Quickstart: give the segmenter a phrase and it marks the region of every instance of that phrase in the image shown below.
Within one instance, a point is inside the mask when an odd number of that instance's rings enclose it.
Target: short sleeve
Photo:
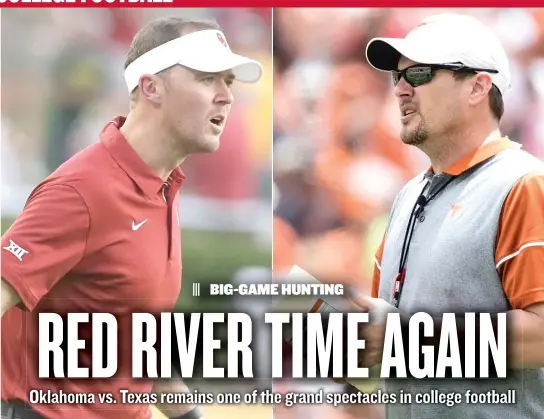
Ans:
[[[379,292],[380,279],[381,271],[381,266],[382,260],[385,241],[385,234],[381,243],[375,255],[373,272],[371,288],[371,296],[374,298],[378,298]]]
[[[281,276],[289,272],[295,264],[295,256],[296,234],[293,228],[284,220],[275,214],[273,220],[273,270],[275,275]]]
[[[544,302],[544,174],[531,174],[520,179],[510,192],[503,206],[498,231],[495,262],[497,270],[502,280],[504,291],[513,309],[523,309],[535,303]]]
[[[31,311],[56,283],[80,261],[85,251],[90,221],[89,211],[82,197],[72,186],[62,185],[40,185],[31,195],[22,212],[2,237],[2,256],[1,277],[11,285],[18,294],[25,308]]]

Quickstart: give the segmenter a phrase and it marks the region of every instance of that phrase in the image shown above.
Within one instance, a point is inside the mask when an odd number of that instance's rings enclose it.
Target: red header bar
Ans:
[[[322,7],[406,7],[414,8],[421,7],[494,7],[544,7],[544,0],[424,0],[339,0],[335,1],[315,0],[259,0],[255,1],[241,0],[0,0],[0,8],[15,7],[19,8],[28,7],[57,7],[76,8],[91,7],[95,8],[102,7],[124,7],[128,8],[139,7],[208,7],[212,8],[225,7],[253,7],[257,8],[282,7],[309,7],[313,8]]]

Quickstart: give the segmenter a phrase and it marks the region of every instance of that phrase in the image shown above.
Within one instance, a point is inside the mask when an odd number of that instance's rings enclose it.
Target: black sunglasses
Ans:
[[[395,86],[400,82],[401,77],[405,79],[407,83],[413,87],[417,87],[430,82],[433,78],[436,71],[441,70],[447,70],[457,72],[473,72],[471,73],[481,72],[498,73],[497,70],[477,68],[467,67],[461,64],[417,64],[408,67],[402,70],[393,70],[392,75],[393,85]]]

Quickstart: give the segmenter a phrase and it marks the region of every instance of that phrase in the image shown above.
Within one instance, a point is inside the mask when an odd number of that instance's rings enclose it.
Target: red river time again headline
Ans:
[[[202,327],[203,378],[252,378],[252,318],[244,313],[161,313],[160,320],[150,313],[132,313],[132,377],[169,378],[172,373],[171,350],[171,325],[175,326],[182,378],[192,377],[196,357],[197,335]],[[499,377],[506,377],[506,318],[504,313],[498,314],[497,337],[488,314],[480,314],[480,339],[475,336],[476,313],[465,313],[465,341],[474,343],[467,346],[463,369],[458,345],[455,314],[443,314],[438,351],[419,340],[419,326],[424,324],[426,336],[433,336],[434,320],[428,313],[418,313],[410,317],[408,342],[404,342],[399,313],[391,313],[387,318],[380,377],[390,377],[391,369],[396,368],[398,377],[407,377],[407,367],[415,378],[444,378],[448,367],[452,368],[453,378],[489,377],[489,351]],[[272,377],[279,378],[283,376],[282,349],[284,340],[283,325],[291,326],[293,358],[302,360],[303,348],[306,347],[307,370],[303,371],[302,362],[292,363],[293,378],[326,378],[332,362],[332,377],[368,378],[368,369],[358,366],[359,350],[364,350],[365,345],[358,332],[360,325],[369,321],[369,313],[329,313],[326,331],[320,313],[265,313],[265,323],[270,324],[272,335],[271,349]],[[106,378],[114,376],[117,370],[117,320],[110,313],[68,313],[66,320],[54,313],[39,313],[39,378],[57,377],[84,378]],[[93,363],[89,368],[78,365],[78,350],[85,348],[85,342],[78,337],[79,323],[90,323],[92,328],[92,348],[101,348],[92,352]],[[228,327],[227,348],[228,368],[214,367],[214,351],[221,348],[221,340],[214,338],[214,325],[226,322]],[[102,349],[104,325],[108,339],[106,363]],[[403,348],[407,344],[409,363],[405,358]],[[480,368],[476,368],[476,352],[480,356]],[[160,358],[155,345],[159,340],[161,344]],[[63,341],[69,341],[66,351],[60,347]],[[423,367],[419,366],[420,353],[424,355]],[[347,341],[344,347],[343,336],[345,328]],[[67,356],[68,360],[66,371],[63,362]],[[69,324],[65,335],[64,320]],[[144,364],[144,352],[147,359],[147,369]],[[145,339],[143,333],[144,326],[147,331]],[[53,353],[53,366],[49,363]],[[186,321],[190,326],[187,334]]]

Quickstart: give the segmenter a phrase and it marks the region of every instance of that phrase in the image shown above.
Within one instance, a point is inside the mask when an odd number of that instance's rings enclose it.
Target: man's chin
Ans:
[[[195,153],[212,153],[218,150],[218,149],[220,145],[220,136],[208,136],[208,137],[204,139],[198,144],[196,148]]]
[[[425,139],[416,136],[402,137],[401,135],[401,138],[404,144],[414,146],[419,146],[425,142]]]
[[[404,144],[409,145],[414,145],[415,143],[414,137],[411,135],[401,134],[401,136],[400,137]]]
[[[427,140],[427,135],[426,131],[422,129],[419,125],[418,127],[409,129],[401,129],[400,137],[404,144],[416,146],[423,144]]]
[[[413,128],[408,130],[408,129],[405,128],[401,130],[400,135],[401,140],[406,144],[412,144],[414,133],[414,132]]]

